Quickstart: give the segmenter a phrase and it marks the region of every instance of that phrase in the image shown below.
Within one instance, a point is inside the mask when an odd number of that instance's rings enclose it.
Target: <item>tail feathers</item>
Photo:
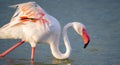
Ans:
[[[20,35],[24,33],[23,32],[21,26],[19,26],[9,27],[9,24],[7,24],[5,25],[4,26],[0,28],[0,39],[16,39],[24,37],[22,36],[24,35]]]

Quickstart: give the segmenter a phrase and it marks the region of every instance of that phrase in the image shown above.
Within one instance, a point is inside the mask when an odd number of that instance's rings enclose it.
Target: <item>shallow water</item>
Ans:
[[[52,15],[57,18],[60,22],[62,26],[62,27],[69,22],[75,21],[79,21],[85,24],[88,31],[90,35],[91,40],[90,43],[86,49],[83,49],[83,43],[82,38],[77,35],[72,29],[69,32],[69,38],[71,43],[72,49],[73,47],[72,52],[69,58],[64,60],[60,60],[54,59],[50,51],[49,46],[50,45],[42,44],[38,44],[37,49],[36,47],[35,61],[33,62],[30,61],[30,54],[31,50],[30,49],[30,45],[27,43],[22,45],[13,51],[3,58],[0,58],[0,65],[120,65],[120,22],[120,1],[118,0],[33,0],[35,1],[42,7],[51,15]],[[0,0],[0,27],[8,22],[9,22],[10,18],[13,14],[15,10],[15,9],[12,8],[8,8],[8,6],[23,2],[26,2],[30,0],[19,1],[21,0],[12,0],[14,1],[8,0]],[[1,53],[10,47],[17,42],[19,41],[17,40],[0,40],[0,53]],[[60,45],[61,51],[65,51],[64,45],[62,39]]]

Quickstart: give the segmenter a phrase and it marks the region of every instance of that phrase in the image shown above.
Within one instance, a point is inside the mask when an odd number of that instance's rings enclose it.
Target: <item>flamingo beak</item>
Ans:
[[[85,28],[83,28],[82,32],[82,36],[84,43],[84,48],[86,48],[90,41],[90,38]]]

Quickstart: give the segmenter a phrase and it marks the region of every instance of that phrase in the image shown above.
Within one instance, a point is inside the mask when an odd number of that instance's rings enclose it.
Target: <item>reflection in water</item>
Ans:
[[[71,65],[71,60],[69,59],[61,60],[57,59],[53,59],[52,63],[55,64],[62,64],[67,65]]]
[[[4,65],[55,65],[62,64],[67,65],[71,65],[71,60],[69,59],[62,60],[56,59],[54,59],[50,62],[52,63],[45,63],[48,61],[44,62],[36,62],[31,60],[30,62],[30,60],[22,59],[18,59],[4,58],[0,58],[0,60],[2,60],[6,62]]]

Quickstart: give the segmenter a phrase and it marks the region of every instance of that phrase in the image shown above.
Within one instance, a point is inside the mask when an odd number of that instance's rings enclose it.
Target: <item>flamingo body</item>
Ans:
[[[5,52],[1,54],[0,55],[1,57],[7,54],[14,49],[19,46],[25,41],[25,42],[29,42],[32,48],[31,55],[31,59],[34,59],[35,48],[38,42],[39,43],[44,42],[49,44],[51,49],[51,51],[54,57],[59,59],[63,59],[68,58],[71,52],[71,48],[69,40],[67,36],[67,30],[71,27],[73,27],[76,32],[80,35],[83,36],[83,40],[85,37],[85,40],[84,41],[86,46],[85,47],[87,46],[89,39],[89,35],[88,35],[85,27],[82,23],[78,22],[75,22],[69,23],[64,27],[63,32],[63,39],[66,47],[66,51],[65,53],[61,53],[59,49],[59,40],[61,32],[61,27],[57,19],[50,15],[45,12],[39,5],[34,2],[26,2],[28,3],[24,3],[15,5],[15,6],[19,6],[18,7],[10,22],[2,27],[0,29],[0,34],[3,34],[1,35],[0,35],[0,39],[22,39],[23,42],[19,42],[21,43],[15,45],[15,46],[12,47],[14,48],[9,49]],[[84,32],[83,30],[84,28]]]

